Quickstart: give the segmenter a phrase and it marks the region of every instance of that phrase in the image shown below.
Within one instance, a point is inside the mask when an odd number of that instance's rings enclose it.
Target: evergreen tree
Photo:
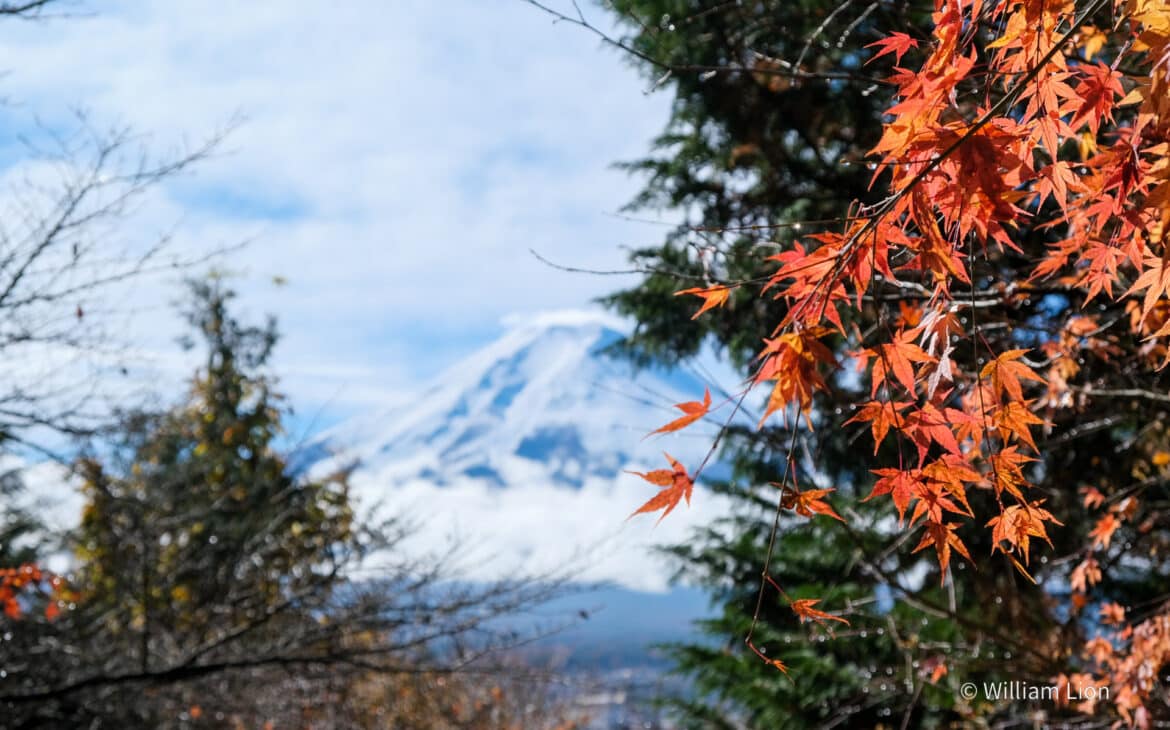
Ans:
[[[711,640],[671,647],[679,669],[695,682],[694,696],[677,699],[685,723],[697,727],[931,726],[970,722],[979,715],[1020,717],[1029,707],[959,700],[959,683],[1012,678],[1046,685],[1059,673],[1078,671],[1076,659],[1048,652],[1063,637],[1085,634],[1086,627],[1058,588],[1031,585],[1005,560],[988,570],[952,562],[953,581],[941,588],[938,571],[893,525],[889,504],[861,503],[873,486],[872,468],[898,462],[898,450],[888,442],[876,456],[869,453],[864,424],[840,429],[825,425],[871,390],[865,378],[842,372],[813,402],[815,434],[770,420],[761,429],[730,427],[722,442],[722,454],[734,467],[732,480],[712,486],[739,505],[735,513],[666,550],[678,559],[679,575],[711,590],[718,613],[700,626]],[[649,180],[629,209],[672,208],[686,217],[660,244],[635,250],[631,260],[645,276],[640,284],[604,300],[638,324],[619,351],[638,362],[680,362],[710,343],[745,373],[785,312],[783,303],[741,286],[727,304],[693,321],[695,300],[674,293],[723,281],[763,281],[777,266],[766,257],[792,248],[803,223],[846,220],[854,201],[873,202],[865,156],[881,135],[881,115],[890,102],[881,80],[891,73],[892,56],[864,66],[864,46],[892,31],[928,38],[930,3],[884,3],[861,6],[817,0],[706,4],[684,0],[616,0],[609,4],[625,34],[609,40],[673,97],[670,120],[649,157],[623,166]],[[1087,480],[1112,486],[1159,478],[1161,468],[1150,459],[1166,442],[1155,401],[1094,401],[1093,418],[1107,420],[1108,428],[1083,428],[1081,411],[1058,413],[1043,469],[1032,478],[1065,528],[1053,533],[1054,553],[1075,565],[1086,518],[1075,488]],[[771,546],[778,489],[791,450],[804,486],[836,487],[850,508],[843,523],[827,517],[780,520]],[[771,584],[760,587],[769,550],[774,557],[767,570],[792,599],[814,597],[845,611],[850,626],[801,624]],[[1159,568],[1114,572],[1105,590],[1125,605],[1157,605]],[[1027,323],[1038,334],[1053,316],[1052,303],[1035,296],[980,315]],[[788,674],[773,671],[743,643],[754,625],[753,644],[782,655]],[[998,269],[983,263],[981,286],[1016,276],[1005,263]],[[990,555],[991,539],[974,531],[966,539],[972,555]],[[1012,333],[988,336],[1008,350]],[[1043,253],[1042,236],[1023,243]],[[1116,378],[1102,362],[1094,372]],[[1062,709],[1047,704],[1048,718]]]
[[[894,13],[917,17],[905,7],[879,6],[867,21],[852,27],[856,13],[828,19],[837,4],[819,1],[732,3],[700,8],[684,0],[618,0],[612,7],[629,32],[619,40],[648,59],[637,62],[650,79],[662,76],[663,66],[701,69],[672,73],[667,85],[674,100],[666,130],[655,140],[653,156],[622,166],[649,179],[629,209],[673,208],[689,214],[660,244],[635,250],[631,261],[647,273],[640,286],[608,296],[606,303],[637,321],[634,333],[622,343],[621,354],[640,362],[680,362],[709,342],[747,373],[762,341],[784,314],[782,303],[735,292],[731,304],[693,321],[694,303],[673,295],[683,286],[705,286],[712,267],[730,279],[755,279],[771,270],[764,257],[790,246],[801,221],[841,218],[855,199],[867,200],[869,172],[860,161],[877,139],[883,96],[872,91],[881,70],[860,70],[844,78],[817,75],[817,69],[858,68],[856,48],[876,38],[876,29]],[[768,483],[780,480],[792,434],[771,423],[760,430],[735,427],[725,436],[722,454],[735,467],[732,481],[710,485],[738,505],[733,515],[698,531],[685,543],[668,548],[683,578],[711,590],[717,614],[699,625],[711,639],[669,648],[679,670],[694,680],[694,695],[673,700],[688,727],[819,727],[834,722],[872,726],[889,719],[914,697],[900,685],[907,676],[899,643],[911,641],[927,646],[951,633],[950,623],[900,603],[885,604],[884,574],[906,573],[919,560],[897,553],[885,556],[880,567],[869,563],[885,546],[876,509],[845,525],[826,518],[781,526],[771,570],[794,598],[817,597],[834,606],[850,606],[852,627],[828,632],[802,626],[774,594],[764,595],[756,635],[762,644],[783,649],[788,675],[771,670],[742,643],[756,614],[762,571],[778,495]],[[847,434],[821,434],[816,466],[836,485],[865,484],[868,464]],[[886,609],[925,622],[915,636],[889,634]],[[780,61],[803,56],[802,74],[790,74]],[[884,683],[898,684],[904,703],[876,690]],[[947,718],[947,699],[940,697],[934,713]],[[855,392],[866,385],[841,382],[836,387]]]
[[[79,464],[87,500],[77,538],[77,554],[82,567],[76,583],[91,608],[106,607],[106,624],[112,633],[141,633],[141,665],[149,668],[152,652],[185,650],[252,621],[287,603],[321,604],[337,582],[336,565],[354,546],[353,519],[344,478],[309,479],[291,473],[283,456],[273,446],[282,426],[279,403],[264,369],[277,338],[272,320],[262,327],[242,325],[227,309],[234,294],[213,279],[192,284],[193,302],[187,318],[205,342],[206,362],[195,378],[187,402],[163,413],[128,413],[116,429],[119,440],[107,455],[86,458]]]

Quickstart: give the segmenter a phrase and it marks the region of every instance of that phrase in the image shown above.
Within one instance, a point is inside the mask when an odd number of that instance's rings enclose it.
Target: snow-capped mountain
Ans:
[[[512,570],[517,561],[537,570],[584,558],[583,579],[613,580],[631,587],[658,588],[665,586],[666,568],[646,558],[648,544],[681,540],[691,525],[714,517],[718,511],[702,489],[696,493],[694,510],[679,509],[655,530],[652,516],[625,523],[630,514],[656,489],[624,471],[664,468],[664,449],[692,469],[711,445],[716,427],[700,423],[679,433],[645,438],[646,434],[677,416],[672,404],[701,398],[706,383],[688,372],[636,371],[602,352],[620,337],[620,322],[594,313],[564,312],[515,321],[501,338],[455,364],[412,398],[380,412],[361,416],[327,431],[313,449],[319,468],[357,460],[353,486],[361,506],[382,505],[395,515],[405,509],[422,525],[419,539],[435,548],[452,534],[485,547],[500,571]]]
[[[517,323],[498,340],[471,355],[442,374],[412,400],[341,425],[327,433],[322,441],[343,456],[357,459],[365,471],[392,483],[419,478],[440,486],[472,480],[499,487],[535,484],[552,488],[581,488],[589,479],[612,480],[634,464],[662,464],[662,449],[679,458],[702,456],[714,432],[701,426],[673,435],[642,440],[647,433],[678,415],[671,404],[701,399],[705,385],[700,379],[684,372],[640,372],[604,354],[604,349],[622,337],[611,318],[589,313],[551,313]]]

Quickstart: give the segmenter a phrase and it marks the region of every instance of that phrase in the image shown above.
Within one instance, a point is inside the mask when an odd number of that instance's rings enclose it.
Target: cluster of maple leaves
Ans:
[[[800,412],[811,429],[814,393],[829,389],[828,377],[845,365],[828,341],[851,343],[848,358],[866,374],[872,389],[847,422],[868,424],[876,453],[894,439],[898,462],[875,470],[870,500],[889,496],[904,529],[922,529],[916,550],[934,549],[945,582],[953,555],[972,560],[958,530],[971,521],[990,530],[994,546],[1028,578],[1031,549],[1060,523],[1033,493],[1028,466],[1042,456],[1032,430],[1048,426],[1052,414],[1074,402],[1083,351],[1105,356],[1116,350],[1101,321],[1085,307],[1064,317],[1060,333],[1031,348],[993,350],[977,324],[980,308],[1024,295],[1039,282],[1076,291],[1085,305],[1098,297],[1126,301],[1129,331],[1142,343],[1137,354],[1151,371],[1170,361],[1170,0],[1116,0],[1113,27],[1097,29],[1086,21],[1110,6],[1110,0],[936,0],[930,40],[894,33],[874,44],[877,56],[894,56],[893,96],[880,139],[870,152],[876,184],[887,194],[878,204],[857,207],[841,230],[816,231],[770,259],[777,265],[760,294],[785,299],[789,313],[765,342],[751,383],[772,388],[764,418]],[[1077,687],[1109,680],[1118,712],[1132,724],[1148,724],[1147,701],[1159,669],[1170,660],[1170,616],[1161,615],[1130,626],[1120,606],[1105,604],[1101,620],[1117,631],[1084,647],[1097,672],[1058,678]],[[1108,549],[1113,533],[1137,512],[1136,496],[1107,504],[1103,494],[1091,487],[1084,494],[1084,508],[1104,510],[1089,535],[1083,558],[1070,576],[1075,610],[1102,576],[1096,553]],[[1029,279],[1008,285],[981,284],[972,273],[974,263],[990,251],[1024,257],[1017,235],[1024,228],[1052,233],[1045,255],[1028,260]],[[668,455],[671,468],[640,475],[663,489],[636,512],[669,512],[692,495],[694,474]],[[824,499],[833,489],[799,489],[791,456],[779,499],[781,510],[842,519]],[[749,284],[732,281],[678,292],[703,298],[699,314],[728,303],[732,290]],[[685,415],[655,432],[677,431],[709,414],[710,393],[703,400],[678,405]],[[764,576],[804,621],[846,620],[814,608],[816,600],[791,601],[771,578]],[[973,488],[993,493],[996,512],[976,515],[967,498]],[[957,347],[967,347],[976,369],[957,364]],[[1111,63],[1097,57],[1105,47],[1116,50]],[[753,645],[748,646],[765,661],[786,668]]]
[[[55,595],[63,590],[64,581],[58,576],[50,574],[33,564],[25,564],[17,567],[0,569],[0,604],[6,617],[12,620],[20,619],[24,614],[21,597],[31,592],[44,591],[54,594],[45,606],[44,613],[46,619],[53,620],[60,614],[61,606],[64,602]]]

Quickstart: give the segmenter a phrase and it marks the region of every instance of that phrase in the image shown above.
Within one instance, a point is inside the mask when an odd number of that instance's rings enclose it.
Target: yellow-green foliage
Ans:
[[[155,635],[177,632],[171,639],[181,644],[247,623],[283,604],[311,605],[324,598],[335,579],[334,566],[353,543],[353,521],[344,473],[317,481],[293,475],[273,443],[281,432],[279,399],[263,370],[276,337],[272,327],[246,327],[230,317],[225,307],[231,295],[214,282],[194,285],[196,306],[188,316],[204,337],[209,355],[194,379],[186,402],[162,413],[133,413],[123,418],[110,452],[87,457],[78,463],[86,500],[76,553],[81,564],[78,585],[89,604],[106,606],[105,626],[112,632],[141,631]]]

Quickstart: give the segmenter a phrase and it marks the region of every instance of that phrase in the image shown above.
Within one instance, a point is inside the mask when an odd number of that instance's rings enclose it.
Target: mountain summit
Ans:
[[[327,431],[312,449],[321,463],[358,463],[352,483],[360,506],[384,505],[392,515],[405,511],[422,524],[420,539],[435,550],[453,534],[472,541],[489,551],[494,572],[562,566],[585,554],[589,564],[576,573],[583,580],[611,580],[632,588],[663,590],[670,571],[647,556],[650,544],[679,541],[696,522],[713,519],[719,511],[708,493],[699,488],[694,499],[705,504],[694,512],[681,508],[655,529],[653,519],[626,521],[629,514],[653,494],[655,488],[623,471],[663,468],[665,450],[693,469],[713,443],[715,427],[698,424],[679,433],[645,438],[647,433],[678,416],[673,404],[702,398],[705,383],[684,371],[636,370],[604,352],[621,337],[621,321],[591,313],[561,312],[508,322],[504,335],[446,370],[414,396],[384,410],[355,418]]]
[[[701,398],[705,384],[684,372],[639,371],[605,354],[606,348],[621,339],[620,320],[585,312],[558,312],[525,319],[507,319],[510,329],[499,339],[445,371],[415,397],[384,410],[342,424],[326,433],[323,442],[343,457],[358,460],[363,471],[392,483],[416,479],[442,486],[472,480],[500,488],[526,483],[580,489],[589,479],[611,481],[633,464],[659,465],[663,448],[679,458],[700,454],[710,443],[711,429],[696,428],[676,436],[643,440],[643,436],[674,417],[672,404]]]

